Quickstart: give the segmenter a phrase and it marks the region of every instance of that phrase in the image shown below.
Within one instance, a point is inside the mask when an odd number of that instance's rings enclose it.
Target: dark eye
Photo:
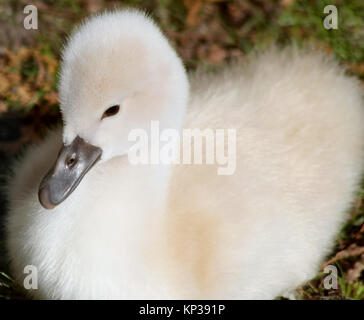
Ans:
[[[107,117],[113,116],[119,112],[120,108],[120,106],[119,105],[115,105],[110,107],[103,113],[101,120],[102,119],[103,119]]]

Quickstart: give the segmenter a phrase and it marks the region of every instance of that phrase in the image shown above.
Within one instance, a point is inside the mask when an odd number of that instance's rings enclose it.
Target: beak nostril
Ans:
[[[74,152],[71,156],[67,157],[65,163],[66,161],[66,165],[70,168],[74,166],[77,162],[76,154]]]

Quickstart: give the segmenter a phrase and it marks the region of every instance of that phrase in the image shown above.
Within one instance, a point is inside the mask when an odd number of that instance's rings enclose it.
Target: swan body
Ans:
[[[74,32],[64,51],[60,85],[60,97],[64,126],[50,132],[43,142],[30,148],[16,166],[8,187],[9,199],[9,212],[6,224],[8,250],[13,275],[22,286],[26,264],[36,266],[38,273],[38,288],[30,291],[35,298],[70,299],[271,299],[290,292],[314,276],[330,250],[349,209],[363,169],[364,141],[364,112],[361,89],[358,81],[345,75],[336,62],[319,53],[290,50],[270,50],[244,64],[228,66],[216,73],[208,74],[198,71],[187,77],[181,62],[155,24],[141,12],[125,10],[93,17]],[[217,175],[215,165],[161,164],[131,165],[126,154],[130,147],[126,134],[134,127],[147,129],[151,120],[159,120],[161,128],[236,128],[236,169],[233,175]],[[59,148],[72,143],[77,135],[102,150],[101,158],[87,173],[70,196],[50,211],[42,207],[38,199],[38,189],[43,177],[56,160]],[[100,120],[105,108],[120,103],[121,110],[117,115]]]

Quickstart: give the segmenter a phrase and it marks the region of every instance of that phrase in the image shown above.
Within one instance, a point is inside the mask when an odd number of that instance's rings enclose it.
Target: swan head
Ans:
[[[87,172],[94,164],[105,162],[117,156],[126,155],[133,144],[128,138],[132,129],[143,129],[148,132],[152,121],[159,121],[160,128],[181,128],[188,99],[188,81],[182,62],[154,22],[143,13],[135,10],[125,10],[98,15],[84,22],[71,36],[64,50],[61,68],[59,90],[61,110],[64,122],[63,133],[63,146],[54,165],[42,181],[39,190],[39,199],[44,208],[50,209],[65,200],[77,186]]]

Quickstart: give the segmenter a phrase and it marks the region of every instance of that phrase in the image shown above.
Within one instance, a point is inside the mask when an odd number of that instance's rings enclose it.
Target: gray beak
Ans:
[[[52,209],[63,201],[73,192],[89,169],[100,159],[102,153],[101,149],[86,142],[81,138],[78,135],[69,146],[63,146],[54,165],[41,181],[39,188],[38,197],[41,204],[45,209]]]

